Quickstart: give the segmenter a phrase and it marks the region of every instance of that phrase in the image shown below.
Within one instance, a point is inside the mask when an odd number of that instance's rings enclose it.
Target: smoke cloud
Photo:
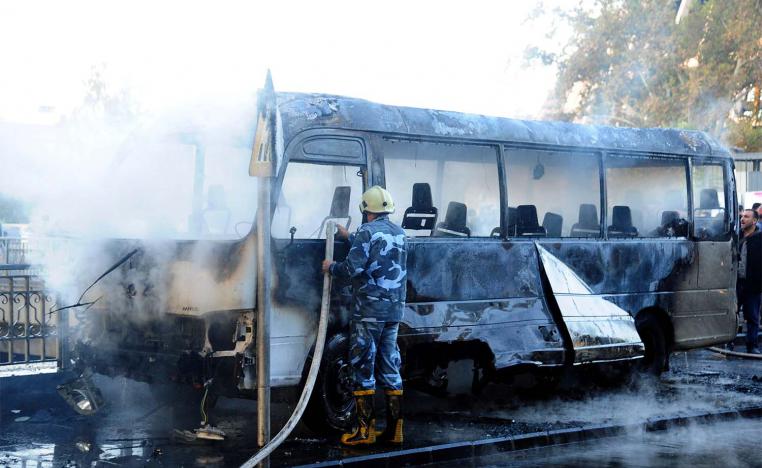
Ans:
[[[28,205],[30,213],[31,250],[26,260],[40,267],[48,289],[58,298],[59,306],[75,303],[86,287],[130,250],[140,248],[140,254],[109,275],[82,300],[86,302],[103,296],[98,305],[133,315],[139,310],[149,314],[165,309],[171,295],[180,293],[169,289],[172,263],[180,240],[238,240],[251,230],[255,216],[257,180],[248,175],[256,107],[254,86],[236,102],[198,102],[157,111],[134,111],[133,107],[109,108],[115,101],[106,95],[84,103],[76,112],[54,125],[44,124],[0,123],[0,146],[15,157],[13,175],[0,190]],[[214,271],[220,260],[210,244],[191,245],[183,257],[202,271]],[[224,301],[215,291],[214,272],[204,280],[185,270],[185,279],[197,281],[193,298],[205,297],[204,306],[215,300]],[[137,289],[126,296],[124,288],[130,284]],[[144,264],[139,268],[129,267],[139,260]]]

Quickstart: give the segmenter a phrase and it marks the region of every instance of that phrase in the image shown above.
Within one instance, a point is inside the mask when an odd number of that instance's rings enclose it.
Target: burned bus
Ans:
[[[448,363],[473,360],[475,388],[515,372],[636,361],[656,373],[666,369],[670,352],[730,342],[737,328],[735,295],[737,219],[732,160],[727,150],[703,133],[680,130],[596,127],[556,122],[527,121],[385,105],[347,97],[292,93],[265,93],[276,114],[265,127],[277,167],[271,183],[270,205],[258,207],[271,212],[271,387],[285,390],[299,388],[310,364],[321,300],[321,272],[327,221],[337,221],[353,231],[362,221],[357,207],[363,190],[377,184],[391,191],[399,209],[390,216],[408,235],[407,304],[399,333],[406,384],[436,392],[446,391]],[[100,281],[91,294],[101,297],[83,316],[87,319],[72,353],[78,366],[107,374],[124,373],[139,380],[172,380],[199,385],[213,379],[215,390],[224,395],[253,396],[256,388],[256,317],[258,228],[255,224],[241,239],[165,241],[158,246],[134,241],[112,241],[108,248],[116,260],[135,248],[138,252]],[[305,421],[315,429],[342,429],[348,424],[353,407],[347,362],[349,285],[333,282],[328,336],[318,380]],[[342,260],[348,247],[337,241],[334,258]]]

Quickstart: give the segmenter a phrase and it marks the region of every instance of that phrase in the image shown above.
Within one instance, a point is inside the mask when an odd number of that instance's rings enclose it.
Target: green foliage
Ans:
[[[694,1],[693,9],[677,26],[674,21],[677,9],[676,2],[669,0],[596,0],[583,3],[567,17],[574,32],[569,43],[557,57],[546,51],[527,50],[528,56],[547,62],[552,56],[559,69],[557,87],[547,106],[549,118],[642,126],[665,126],[697,129],[707,131],[719,137],[727,137],[733,120],[728,118],[735,99],[754,84],[762,82],[762,35],[758,26],[762,23],[762,0],[722,0]],[[758,149],[759,145],[742,139],[759,134],[752,131],[733,133],[742,137],[739,146]]]
[[[755,127],[747,120],[736,122],[730,124],[727,138],[728,144],[743,149],[744,151],[753,152],[762,151],[762,127]]]

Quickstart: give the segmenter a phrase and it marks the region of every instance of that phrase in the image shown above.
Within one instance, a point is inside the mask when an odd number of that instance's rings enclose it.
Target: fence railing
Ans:
[[[65,314],[51,313],[55,307],[54,300],[46,289],[43,278],[38,274],[40,269],[32,263],[34,257],[49,242],[30,238],[0,238],[0,368],[11,367],[24,364],[61,362],[62,354],[62,342],[59,338],[66,323]]]
[[[0,365],[5,365],[52,361],[58,361],[61,356],[59,337],[59,314],[50,312],[55,307],[53,299],[46,292],[41,278],[31,275],[13,274],[6,276],[0,276]]]

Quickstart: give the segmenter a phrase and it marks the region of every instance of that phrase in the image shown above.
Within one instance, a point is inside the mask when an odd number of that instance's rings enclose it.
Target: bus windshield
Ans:
[[[86,235],[94,231],[89,219],[98,219],[97,231],[100,236],[122,238],[216,239],[239,239],[248,233],[255,218],[257,179],[249,176],[247,171],[250,157],[250,148],[223,145],[167,142],[149,142],[131,145],[129,149],[120,152],[107,170],[110,179],[104,188],[104,195],[84,202],[86,209],[74,210],[73,215],[79,218],[62,220],[61,231],[75,235]]]

